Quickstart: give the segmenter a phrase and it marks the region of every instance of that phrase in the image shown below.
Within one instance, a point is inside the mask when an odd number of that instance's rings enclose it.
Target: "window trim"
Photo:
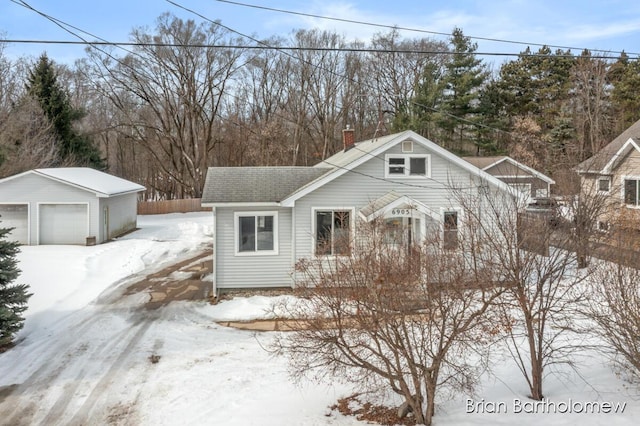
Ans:
[[[271,256],[279,254],[279,240],[278,235],[279,231],[278,220],[278,211],[243,211],[241,212],[234,212],[234,230],[233,234],[235,251],[234,252],[235,256],[245,257],[246,256]],[[251,216],[255,218],[259,216],[273,216],[273,250],[258,250],[256,243],[256,248],[252,251],[239,251],[239,232],[240,230],[239,217],[249,217]]]
[[[385,173],[384,171],[385,178],[391,179],[395,178],[402,179],[423,179],[431,177],[431,154],[385,154]],[[423,158],[425,159],[425,175],[410,175],[410,159]],[[391,159],[398,159],[400,158],[404,160],[404,174],[394,174],[389,172]]]
[[[621,178],[621,200],[623,205],[628,208],[633,209],[640,209],[640,175],[622,175]],[[636,204],[630,204],[626,203],[625,198],[625,190],[626,184],[624,183],[628,180],[632,180],[636,181]]]
[[[602,176],[597,178],[596,183],[598,192],[603,193],[610,193],[611,189],[611,179],[610,177]],[[606,190],[604,190],[600,189],[600,183],[601,181],[605,181],[609,184],[607,185],[608,189]]]
[[[311,212],[311,223],[312,227],[311,244],[311,252],[313,256],[325,258],[342,257],[347,257],[351,254],[344,255],[336,254],[316,254],[316,241],[317,231],[316,212],[321,211],[331,211],[332,213],[336,211],[348,211],[350,214],[350,238],[352,242],[355,238],[355,222],[356,218],[355,211],[355,207],[312,207]]]

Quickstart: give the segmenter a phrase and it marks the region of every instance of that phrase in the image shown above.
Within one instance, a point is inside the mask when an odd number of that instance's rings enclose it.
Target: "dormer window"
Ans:
[[[386,162],[385,177],[390,178],[424,178],[430,176],[430,155],[406,154],[388,154],[385,158]]]

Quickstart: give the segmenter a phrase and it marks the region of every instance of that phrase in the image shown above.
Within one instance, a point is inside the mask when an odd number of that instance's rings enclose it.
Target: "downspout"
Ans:
[[[294,288],[297,280],[296,270],[295,266],[296,262],[296,219],[295,200],[291,210],[291,261],[292,275],[291,273],[292,280],[291,287]]]
[[[217,238],[216,217],[216,207],[212,207],[213,237],[213,241],[212,246],[213,250],[212,263],[212,296],[217,299],[217,270],[216,266],[217,250],[217,246],[216,242]]]

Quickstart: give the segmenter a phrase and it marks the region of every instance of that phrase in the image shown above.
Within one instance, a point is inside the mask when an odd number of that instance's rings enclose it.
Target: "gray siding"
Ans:
[[[54,204],[61,203],[87,203],[89,207],[89,232],[88,236],[97,235],[97,214],[99,203],[95,194],[46,178],[32,174],[28,174],[5,182],[0,186],[0,201],[5,202],[29,203],[29,221],[30,233],[29,238],[31,246],[38,244],[38,203]]]
[[[100,243],[121,235],[132,230],[135,230],[137,226],[137,194],[135,193],[100,199],[100,208],[98,214],[98,222],[97,226],[99,230],[98,238]],[[105,208],[108,208],[108,235],[105,235]]]
[[[532,175],[528,172],[517,167],[507,161],[504,161],[486,170],[486,172],[494,176],[498,176],[500,180],[508,184],[531,184],[531,197],[536,197],[537,191],[541,189],[549,192],[549,184],[545,181],[537,177]]]
[[[312,256],[313,247],[312,232],[313,231],[312,214],[314,208],[354,208],[357,217],[359,209],[392,190],[421,202],[437,212],[442,208],[448,209],[457,207],[455,199],[450,190],[451,185],[475,189],[472,178],[467,171],[453,164],[446,159],[427,150],[422,145],[414,144],[414,154],[431,154],[431,178],[423,179],[407,179],[385,180],[385,169],[384,154],[373,158],[358,167],[296,201],[295,207],[296,239],[296,259]],[[400,143],[386,152],[393,154],[402,154]]]
[[[216,212],[216,231],[214,237],[216,241],[216,248],[215,259],[217,288],[224,288],[280,287],[291,285],[292,259],[291,234],[292,224],[291,208],[261,208],[251,207],[223,208],[217,207]],[[278,255],[261,255],[239,256],[235,254],[236,237],[235,233],[234,212],[259,212],[262,211],[278,211]]]

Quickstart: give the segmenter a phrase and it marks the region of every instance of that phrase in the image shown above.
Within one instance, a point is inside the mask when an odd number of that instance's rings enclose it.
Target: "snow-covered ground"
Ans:
[[[0,424],[243,425],[353,425],[362,423],[327,408],[352,391],[343,384],[290,383],[285,359],[272,356],[266,350],[276,333],[257,333],[218,326],[214,321],[268,318],[273,298],[258,296],[234,299],[212,306],[202,302],[175,302],[155,311],[141,308],[147,294],[123,295],[127,284],[168,264],[198,254],[211,240],[211,215],[206,213],[140,216],[139,230],[113,242],[93,247],[55,246],[23,247],[20,257],[21,282],[30,284],[33,293],[24,329],[19,333],[19,345],[0,356]],[[567,403],[574,410],[585,403],[608,402],[626,404],[623,414],[544,413],[537,407],[538,415],[526,411],[526,387],[510,359],[495,360],[494,376],[487,376],[476,396],[460,395],[439,405],[435,420],[437,425],[547,424],[570,425],[635,425],[640,415],[640,389],[614,374],[607,360],[596,353],[587,353],[579,374],[567,369],[559,369],[547,377],[546,394],[561,412]],[[150,361],[151,354],[159,357],[157,364]]]

